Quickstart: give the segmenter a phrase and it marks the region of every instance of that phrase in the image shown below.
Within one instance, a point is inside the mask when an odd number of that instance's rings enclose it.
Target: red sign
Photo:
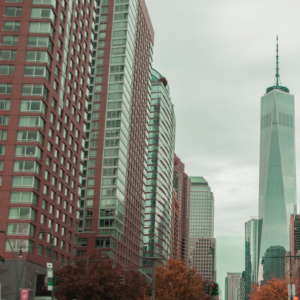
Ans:
[[[29,289],[21,289],[20,294],[20,300],[28,300],[29,296]]]

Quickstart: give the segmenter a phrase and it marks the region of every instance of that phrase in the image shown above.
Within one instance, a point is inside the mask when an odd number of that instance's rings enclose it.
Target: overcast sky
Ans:
[[[276,35],[279,34],[280,64],[281,82],[295,95],[296,109],[296,136],[298,150],[300,131],[299,126],[300,70],[300,1],[296,0],[188,0],[184,1],[174,0],[146,0],[155,33],[155,39],[153,67],[165,76],[168,80],[175,109],[177,126],[176,135],[176,153],[186,165],[186,171],[191,176],[204,176],[213,190],[215,197],[215,236],[217,240],[217,262],[218,280],[224,292],[224,280],[227,271],[244,271],[244,224],[252,216],[258,216],[259,137],[260,99],[264,94],[267,87],[273,85],[275,72],[275,61]],[[300,153],[297,149],[297,165],[299,171]]]

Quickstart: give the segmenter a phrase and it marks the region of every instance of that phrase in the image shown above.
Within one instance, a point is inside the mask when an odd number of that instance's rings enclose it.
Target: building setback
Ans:
[[[210,269],[214,271],[214,279],[216,275],[215,264],[216,266],[216,245],[214,237],[214,197],[209,186],[207,181],[202,177],[190,177],[191,181],[190,217],[189,236],[189,262],[191,268],[196,268],[197,274],[202,275],[206,278],[209,278]],[[208,253],[201,252],[201,248],[208,243],[210,244],[208,250],[213,252],[214,257],[210,256],[208,260]]]
[[[84,254],[86,250],[97,248],[125,266],[138,267],[142,265],[142,234],[145,194],[145,181],[147,168],[149,108],[150,104],[150,88],[152,53],[154,33],[144,0],[121,0],[109,1],[105,0],[98,3],[96,19],[93,66],[93,73],[89,112],[89,119],[85,157],[84,199],[80,225],[81,234],[79,240],[80,254]]]
[[[5,266],[8,270],[2,285],[7,280],[14,294],[17,282],[21,288],[32,288],[28,299],[32,299],[36,272],[44,275],[46,263],[53,260],[55,268],[66,263],[77,253],[74,242],[77,238],[77,220],[81,198],[81,186],[83,171],[83,160],[88,98],[88,90],[90,78],[93,32],[95,11],[93,0],[82,1],[64,0],[60,1],[50,0],[24,0],[22,1],[0,1],[0,124],[0,190],[1,194],[0,209],[1,213],[0,230],[5,231],[10,242],[6,241],[4,234],[0,232],[0,255],[6,259]],[[13,263],[13,252],[23,252],[22,258],[16,257],[19,277],[26,256],[35,239],[37,240],[25,266],[22,281],[18,283]],[[39,236],[40,229],[46,231]]]
[[[153,69],[152,74],[151,100],[150,107],[149,135],[148,138],[149,148],[147,164],[148,166],[145,210],[144,233],[144,266],[145,270],[148,274],[152,272],[153,259],[147,259],[151,257],[159,257],[162,259],[169,259],[171,252],[172,216],[173,188],[174,157],[175,143],[175,117],[173,105],[171,101],[169,85],[165,77]],[[158,261],[162,263],[166,261],[162,260]]]
[[[274,277],[279,278],[284,278],[284,259],[273,259],[269,258],[264,260],[264,265],[261,264],[262,258],[268,256],[284,256],[289,249],[289,231],[290,215],[295,214],[297,209],[296,194],[296,174],[295,151],[295,119],[294,96],[289,93],[289,89],[281,85],[279,80],[278,45],[277,43],[277,54],[276,85],[267,88],[266,93],[261,99],[260,155],[259,195],[258,242],[259,247],[258,260],[258,282],[266,281]]]
[[[175,153],[174,162],[174,170],[173,185],[175,190],[177,194],[177,198],[179,203],[180,217],[180,239],[179,256],[182,261],[188,266],[189,262],[189,231],[190,209],[190,202],[191,180],[185,172],[185,165]]]
[[[257,283],[257,269],[258,271],[257,265],[258,261],[257,257],[258,243],[257,245],[258,240],[257,236],[258,232],[258,219],[253,218],[245,223],[245,270],[244,274],[245,288],[245,300],[249,299],[248,295],[250,294],[251,290],[252,284]]]

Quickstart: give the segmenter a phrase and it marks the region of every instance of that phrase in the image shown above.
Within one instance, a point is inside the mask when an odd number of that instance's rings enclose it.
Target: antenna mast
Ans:
[[[280,78],[279,71],[279,56],[278,41],[278,36],[277,34],[277,38],[276,53],[276,87],[279,87],[279,76]]]

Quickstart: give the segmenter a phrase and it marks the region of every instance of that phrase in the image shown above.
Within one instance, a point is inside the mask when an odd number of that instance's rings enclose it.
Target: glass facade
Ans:
[[[245,223],[245,300],[249,299],[248,295],[250,294],[252,284],[257,282],[257,265],[258,261],[257,257],[258,245],[258,240],[257,236],[258,230],[258,220],[256,219],[252,219]]]
[[[92,73],[88,110],[87,140],[85,144],[83,189],[82,194],[84,199],[81,203],[80,223],[79,227],[80,235],[86,243],[80,245],[80,254],[84,254],[88,249],[100,248],[102,252],[126,266],[142,267],[143,231],[143,219],[146,181],[148,144],[147,138],[149,122],[152,53],[153,43],[153,31],[144,0],[104,0],[97,2],[94,44],[91,73]]]
[[[205,239],[203,238],[209,238],[213,241],[214,233],[214,197],[209,186],[207,181],[202,177],[190,177],[191,181],[190,215],[189,234],[189,252],[190,268],[196,268],[198,274],[205,274],[214,267],[212,267],[213,261],[216,266],[215,246],[211,245],[214,250],[214,260],[211,256],[210,260],[207,256],[204,260],[207,253],[201,253],[200,249]],[[209,251],[210,247],[206,249]]]
[[[258,247],[259,251],[258,256],[258,281],[260,282],[273,276],[282,277],[284,268],[284,260],[271,262],[272,259],[265,259],[265,265],[261,265],[262,257],[269,256],[270,253],[285,254],[289,249],[289,225],[290,215],[296,213],[297,206],[296,197],[295,131],[294,96],[275,88],[261,98],[261,122],[260,145],[260,161],[259,194]]]
[[[149,145],[148,150],[146,192],[144,232],[144,265],[146,273],[151,273],[153,260],[147,260],[147,257],[160,257],[165,259],[169,259],[171,251],[170,247],[171,243],[172,209],[173,182],[174,162],[175,138],[175,116],[172,102],[171,101],[169,87],[165,78],[160,75],[156,70],[152,70],[152,81],[150,111],[149,134],[148,141]]]

